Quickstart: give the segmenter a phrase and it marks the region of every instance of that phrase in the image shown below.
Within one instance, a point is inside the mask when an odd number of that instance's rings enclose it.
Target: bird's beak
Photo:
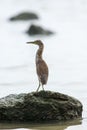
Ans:
[[[28,44],[34,44],[36,43],[32,41],[30,42],[25,42]]]

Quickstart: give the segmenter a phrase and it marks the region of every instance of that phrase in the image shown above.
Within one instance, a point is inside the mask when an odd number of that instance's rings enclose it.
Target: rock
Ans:
[[[24,20],[31,20],[38,19],[38,17],[35,13],[29,12],[24,12],[22,13],[21,13],[17,15],[10,18],[10,22],[11,21]]]
[[[33,25],[31,25],[28,30],[27,33],[30,35],[49,35],[53,34],[53,32],[48,30],[46,30],[39,26]]]
[[[74,98],[67,95],[62,94],[57,92],[45,91],[41,91],[39,92],[34,92],[26,94],[12,95],[10,95],[6,97],[0,99],[0,121],[18,121],[31,122],[50,121],[55,120],[60,121],[64,121],[72,119],[74,119],[78,118],[82,116],[82,106],[81,102]]]

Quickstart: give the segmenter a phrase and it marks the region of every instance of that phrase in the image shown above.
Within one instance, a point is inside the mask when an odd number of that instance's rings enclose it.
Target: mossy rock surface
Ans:
[[[82,116],[82,105],[80,101],[74,98],[67,95],[62,94],[57,92],[45,91],[42,91],[38,92],[34,92],[26,94],[12,95],[10,95],[6,97],[0,99],[0,121],[18,121],[31,122],[50,121],[55,120],[60,121],[64,121],[72,119],[81,118]]]

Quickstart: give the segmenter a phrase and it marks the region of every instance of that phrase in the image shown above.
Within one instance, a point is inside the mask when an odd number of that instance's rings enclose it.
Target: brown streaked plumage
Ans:
[[[34,44],[39,46],[39,49],[37,50],[36,57],[36,69],[38,77],[39,83],[39,87],[38,85],[37,92],[42,84],[42,89],[44,90],[43,84],[44,85],[47,83],[49,70],[48,71],[48,67],[45,61],[43,60],[42,55],[44,47],[44,46],[41,40],[37,40],[32,42],[27,42],[27,44]]]

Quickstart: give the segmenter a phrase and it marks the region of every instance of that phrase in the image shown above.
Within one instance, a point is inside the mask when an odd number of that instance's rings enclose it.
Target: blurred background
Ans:
[[[87,119],[87,101],[86,103],[87,95],[87,35],[87,0],[30,0],[0,0],[0,57],[0,97],[2,97],[12,93],[23,93],[28,92],[35,91],[38,85],[38,81],[36,73],[35,62],[35,55],[38,47],[31,45],[27,45],[26,42],[39,39],[42,40],[45,46],[43,56],[49,67],[49,71],[50,71],[48,83],[45,88],[47,90],[57,91],[73,96],[77,98],[82,102],[84,106],[83,117]],[[30,29],[32,25],[37,28],[32,28],[37,30],[36,34],[33,34]],[[38,29],[39,28],[41,32],[38,33]]]

